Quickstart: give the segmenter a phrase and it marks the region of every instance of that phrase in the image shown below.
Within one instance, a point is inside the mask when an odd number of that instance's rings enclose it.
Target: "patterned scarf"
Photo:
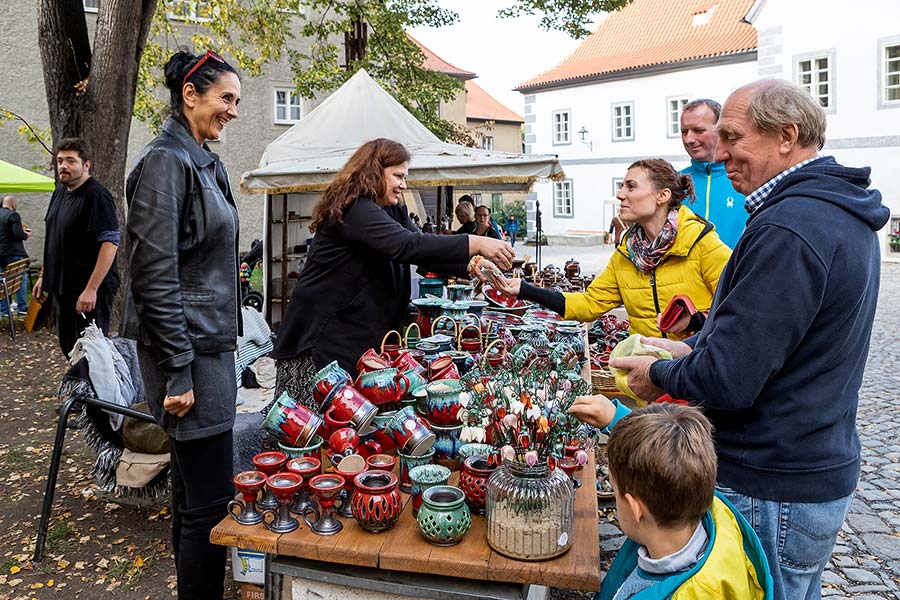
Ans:
[[[677,209],[673,209],[669,213],[666,221],[655,240],[651,242],[647,237],[642,227],[637,223],[631,227],[626,240],[627,251],[630,259],[639,270],[645,273],[653,271],[674,243],[678,232]]]

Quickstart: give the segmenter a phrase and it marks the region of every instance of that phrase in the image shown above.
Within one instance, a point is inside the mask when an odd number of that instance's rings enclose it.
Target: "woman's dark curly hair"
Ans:
[[[385,138],[378,138],[362,145],[353,155],[335,177],[313,209],[312,222],[309,228],[314,233],[318,228],[342,222],[344,210],[350,206],[360,196],[369,196],[376,202],[386,194],[386,185],[384,179],[384,169],[399,165],[410,160],[410,154],[402,144]]]

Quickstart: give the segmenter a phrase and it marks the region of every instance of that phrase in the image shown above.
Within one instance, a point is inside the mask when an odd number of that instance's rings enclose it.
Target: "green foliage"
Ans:
[[[900,251],[900,230],[888,234],[888,240],[890,248],[892,251],[896,252]]]
[[[618,10],[629,4],[632,0],[514,0],[513,5],[499,11],[498,16],[505,18],[512,18],[524,15],[540,14],[540,26],[546,30],[560,30],[575,38],[580,38],[592,33],[585,27],[592,22],[594,16],[602,12],[610,12]]]
[[[495,215],[495,219],[505,231],[506,224],[509,216],[516,216],[519,226],[518,238],[523,239],[526,235],[526,210],[524,200],[514,200],[516,201],[505,202],[502,210]]]
[[[439,117],[437,107],[463,90],[462,82],[445,74],[423,69],[423,52],[406,34],[407,29],[420,26],[441,27],[454,23],[458,18],[457,13],[440,7],[437,0],[303,0],[301,12],[299,0],[160,0],[139,69],[134,115],[156,133],[165,119],[168,101],[164,93],[163,64],[176,49],[187,47],[197,53],[211,48],[235,61],[244,76],[262,75],[266,65],[286,57],[291,67],[296,91],[305,98],[313,98],[336,89],[362,67],[417,118],[441,139],[469,146],[480,146],[478,133]],[[598,11],[618,9],[631,0],[513,0],[512,5],[498,14],[503,17],[542,13],[541,27],[562,30],[573,36],[583,36],[589,32],[584,28]],[[364,23],[367,35],[359,53],[345,66],[345,33],[353,31]],[[307,39],[304,49],[293,48],[289,42],[294,36]]]

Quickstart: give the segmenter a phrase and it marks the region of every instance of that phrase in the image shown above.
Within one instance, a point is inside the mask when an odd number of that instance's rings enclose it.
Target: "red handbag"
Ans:
[[[693,315],[698,312],[690,297],[686,295],[677,295],[670,301],[668,305],[660,315],[658,319],[658,324],[660,331],[665,332],[669,331],[683,315]]]

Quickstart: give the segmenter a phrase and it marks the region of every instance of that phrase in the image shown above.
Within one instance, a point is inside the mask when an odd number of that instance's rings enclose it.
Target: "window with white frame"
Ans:
[[[885,43],[882,47],[882,63],[881,67],[882,75],[881,83],[882,91],[880,99],[882,104],[891,106],[900,105],[900,40],[895,40],[891,43]]]
[[[668,124],[667,137],[673,138],[680,137],[681,130],[680,121],[680,117],[685,106],[689,101],[689,97],[671,97],[667,99],[667,120]]]
[[[482,194],[480,193],[471,193],[473,194],[469,194],[473,200],[473,204],[477,207],[482,205]]]
[[[553,134],[553,144],[558,145],[571,144],[571,116],[569,110],[561,110],[552,112]]]
[[[95,13],[99,11],[100,0],[83,0],[83,5],[85,12]]]
[[[491,209],[492,213],[500,212],[503,208],[503,193],[491,193]]]
[[[289,89],[276,89],[274,92],[274,122],[277,124],[291,124],[299,122],[302,117],[302,107],[300,95]]]
[[[568,179],[560,182],[554,182],[554,196],[553,211],[554,217],[563,217],[568,218],[574,216],[572,185],[572,180]]]
[[[832,60],[830,55],[819,55],[817,56],[806,56],[798,58],[796,64],[796,77],[797,84],[804,88],[814,98],[818,101],[823,108],[828,109],[833,106],[833,91]]]
[[[212,10],[208,0],[165,0],[167,9],[166,14],[167,19],[192,22],[207,22],[212,20]]]
[[[494,150],[494,137],[490,135],[482,135],[482,148],[488,150]]]
[[[627,102],[625,103],[617,103],[612,105],[612,110],[613,124],[612,128],[613,132],[612,141],[625,141],[634,139],[634,106],[633,102]]]
[[[612,193],[613,197],[616,197],[623,186],[624,182],[624,178],[618,177],[614,177],[612,180]]]

